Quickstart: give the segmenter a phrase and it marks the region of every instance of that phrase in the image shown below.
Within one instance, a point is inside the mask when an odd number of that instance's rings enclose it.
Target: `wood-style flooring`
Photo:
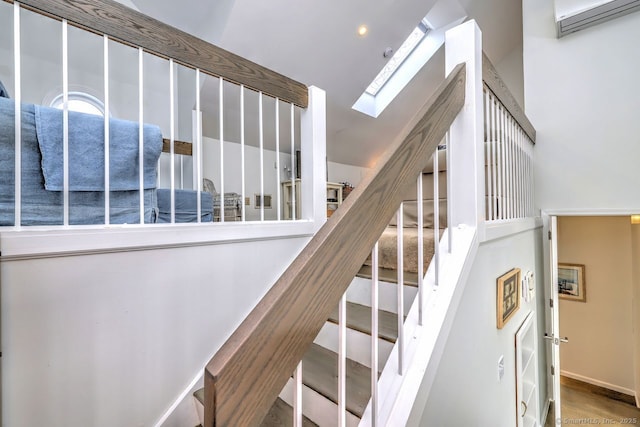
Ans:
[[[563,380],[561,385],[562,409],[562,423],[554,423],[555,418],[552,406],[546,421],[545,427],[566,426],[578,425],[582,426],[601,425],[615,425],[640,426],[640,410],[634,405],[599,394],[578,382]]]

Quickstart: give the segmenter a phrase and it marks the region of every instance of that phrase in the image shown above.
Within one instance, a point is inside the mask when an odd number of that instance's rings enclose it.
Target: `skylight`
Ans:
[[[403,43],[366,89],[365,92],[375,97],[377,94],[406,59],[426,36],[429,30],[424,18]]]
[[[410,82],[444,44],[446,31],[463,22],[466,18],[466,13],[456,0],[438,0],[426,16],[421,19],[418,25],[412,32],[354,104],[352,108],[364,114],[377,118],[394,99]]]

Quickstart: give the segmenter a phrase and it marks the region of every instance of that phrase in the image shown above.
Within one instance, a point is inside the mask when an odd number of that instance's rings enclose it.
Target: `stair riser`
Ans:
[[[302,406],[304,415],[320,427],[334,427],[338,425],[338,406],[313,390],[303,385],[302,390]],[[293,379],[290,379],[280,394],[280,398],[293,407]],[[360,419],[348,412],[346,414],[346,427],[357,427]]]
[[[359,304],[371,307],[371,280],[359,277],[355,277],[347,291],[347,300]],[[397,283],[379,282],[379,309],[397,314]],[[404,314],[407,315],[411,305],[417,293],[417,288],[413,286],[404,286]]]
[[[351,329],[347,329],[347,358],[348,358],[368,367],[371,368],[371,336]],[[321,346],[337,353],[338,351],[338,325],[327,321],[314,341],[314,342]],[[379,365],[379,371],[381,372],[393,348],[393,344],[383,339],[378,339],[379,353],[378,351]]]

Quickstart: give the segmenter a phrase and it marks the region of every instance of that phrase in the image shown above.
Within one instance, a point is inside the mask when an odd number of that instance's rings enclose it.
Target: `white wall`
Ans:
[[[544,315],[542,248],[543,242],[540,228],[481,244],[476,257],[439,366],[438,371],[419,425],[424,426],[484,426],[511,427],[515,424],[516,414],[515,351],[514,340],[515,334],[529,312],[534,311],[539,313],[537,325],[540,350],[544,348]],[[501,331],[496,328],[496,281],[498,277],[515,267],[534,272],[537,290],[536,299],[528,303],[521,301],[520,309]],[[538,360],[540,380],[539,398],[541,411],[546,402],[545,368],[544,351],[540,351]],[[501,382],[498,381],[497,368],[500,355],[504,356],[505,374]]]
[[[336,183],[346,182],[350,183],[354,187],[358,185],[363,178],[370,172],[370,168],[348,165],[329,161],[327,165],[328,169],[328,182],[338,182]]]
[[[636,13],[557,39],[555,33],[553,2],[533,0],[523,0],[523,9],[525,97],[527,114],[537,131],[538,138],[535,148],[535,175],[537,203],[542,209],[627,208],[640,208],[640,195],[636,185],[640,178],[640,169],[637,165],[640,154],[640,121],[637,117],[640,110],[640,82],[636,71],[640,65],[640,54],[637,42],[640,37],[640,14]]]
[[[2,287],[2,389],[3,425],[15,427],[47,426],[56,427],[80,426],[152,426],[169,407],[307,242],[307,237],[207,246],[2,262],[0,272]]]
[[[606,217],[558,217],[558,263],[585,264],[586,303],[560,299],[559,306],[560,336],[569,336],[569,342],[561,346],[560,369],[569,376],[629,394],[634,394],[634,378],[632,302],[632,267],[631,224],[628,216]],[[596,345],[593,337],[597,337]]]

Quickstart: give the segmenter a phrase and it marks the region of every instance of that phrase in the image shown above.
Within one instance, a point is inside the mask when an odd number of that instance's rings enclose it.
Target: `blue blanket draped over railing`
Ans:
[[[31,104],[21,104],[21,131],[22,135],[21,148],[21,203],[18,207],[21,211],[22,225],[59,225],[63,223],[63,193],[59,191],[49,191],[45,189],[45,181],[42,170],[42,158],[36,133],[35,106]],[[15,208],[15,105],[13,100],[0,97],[0,226],[14,226]],[[105,195],[104,191],[69,191],[69,223],[74,225],[87,224],[105,224]],[[111,224],[140,222],[139,200],[140,200],[137,162],[134,169],[135,180],[133,185],[134,191],[110,191],[110,210],[109,215]],[[158,208],[155,188],[144,190],[144,206],[143,219],[146,224],[156,222]],[[157,154],[147,156],[156,159],[153,164],[145,164],[145,177],[149,172],[155,176],[157,168],[157,159],[162,149],[158,148]],[[104,178],[104,172],[99,172],[96,167],[93,171]],[[137,148],[137,137],[132,143]]]
[[[21,206],[21,225],[61,225],[63,221],[62,167],[62,112],[29,104],[21,104]],[[104,160],[104,117],[69,112],[69,167],[71,188],[69,192],[69,225],[105,224]],[[110,200],[109,219],[111,224],[140,223],[140,201],[138,165],[138,124],[111,119],[110,128]],[[0,226],[13,226],[15,217],[15,105],[13,100],[0,96]],[[144,125],[144,201],[143,222],[150,223],[170,221],[170,190],[156,190],[158,160],[162,147],[162,137],[157,126]],[[176,222],[195,222],[197,218],[195,190],[175,190]],[[211,194],[201,192],[202,222],[210,222],[213,218],[213,203]],[[84,126],[76,121],[81,118],[90,120],[92,126]],[[37,133],[37,113],[40,109],[40,128]],[[43,111],[51,116],[43,121]],[[83,171],[76,170],[81,164]]]
[[[105,191],[105,178],[104,118],[100,116],[70,111],[68,119],[69,191]],[[136,190],[140,188],[138,171],[139,159],[139,123],[111,118],[109,128],[109,162],[110,190],[115,191]],[[42,166],[46,189],[52,191],[63,191],[63,112],[57,109],[35,105],[35,116],[37,137],[42,157]],[[162,134],[160,128],[154,125],[145,124],[143,128],[144,149],[143,153],[144,189],[156,188],[156,167],[162,148]]]

